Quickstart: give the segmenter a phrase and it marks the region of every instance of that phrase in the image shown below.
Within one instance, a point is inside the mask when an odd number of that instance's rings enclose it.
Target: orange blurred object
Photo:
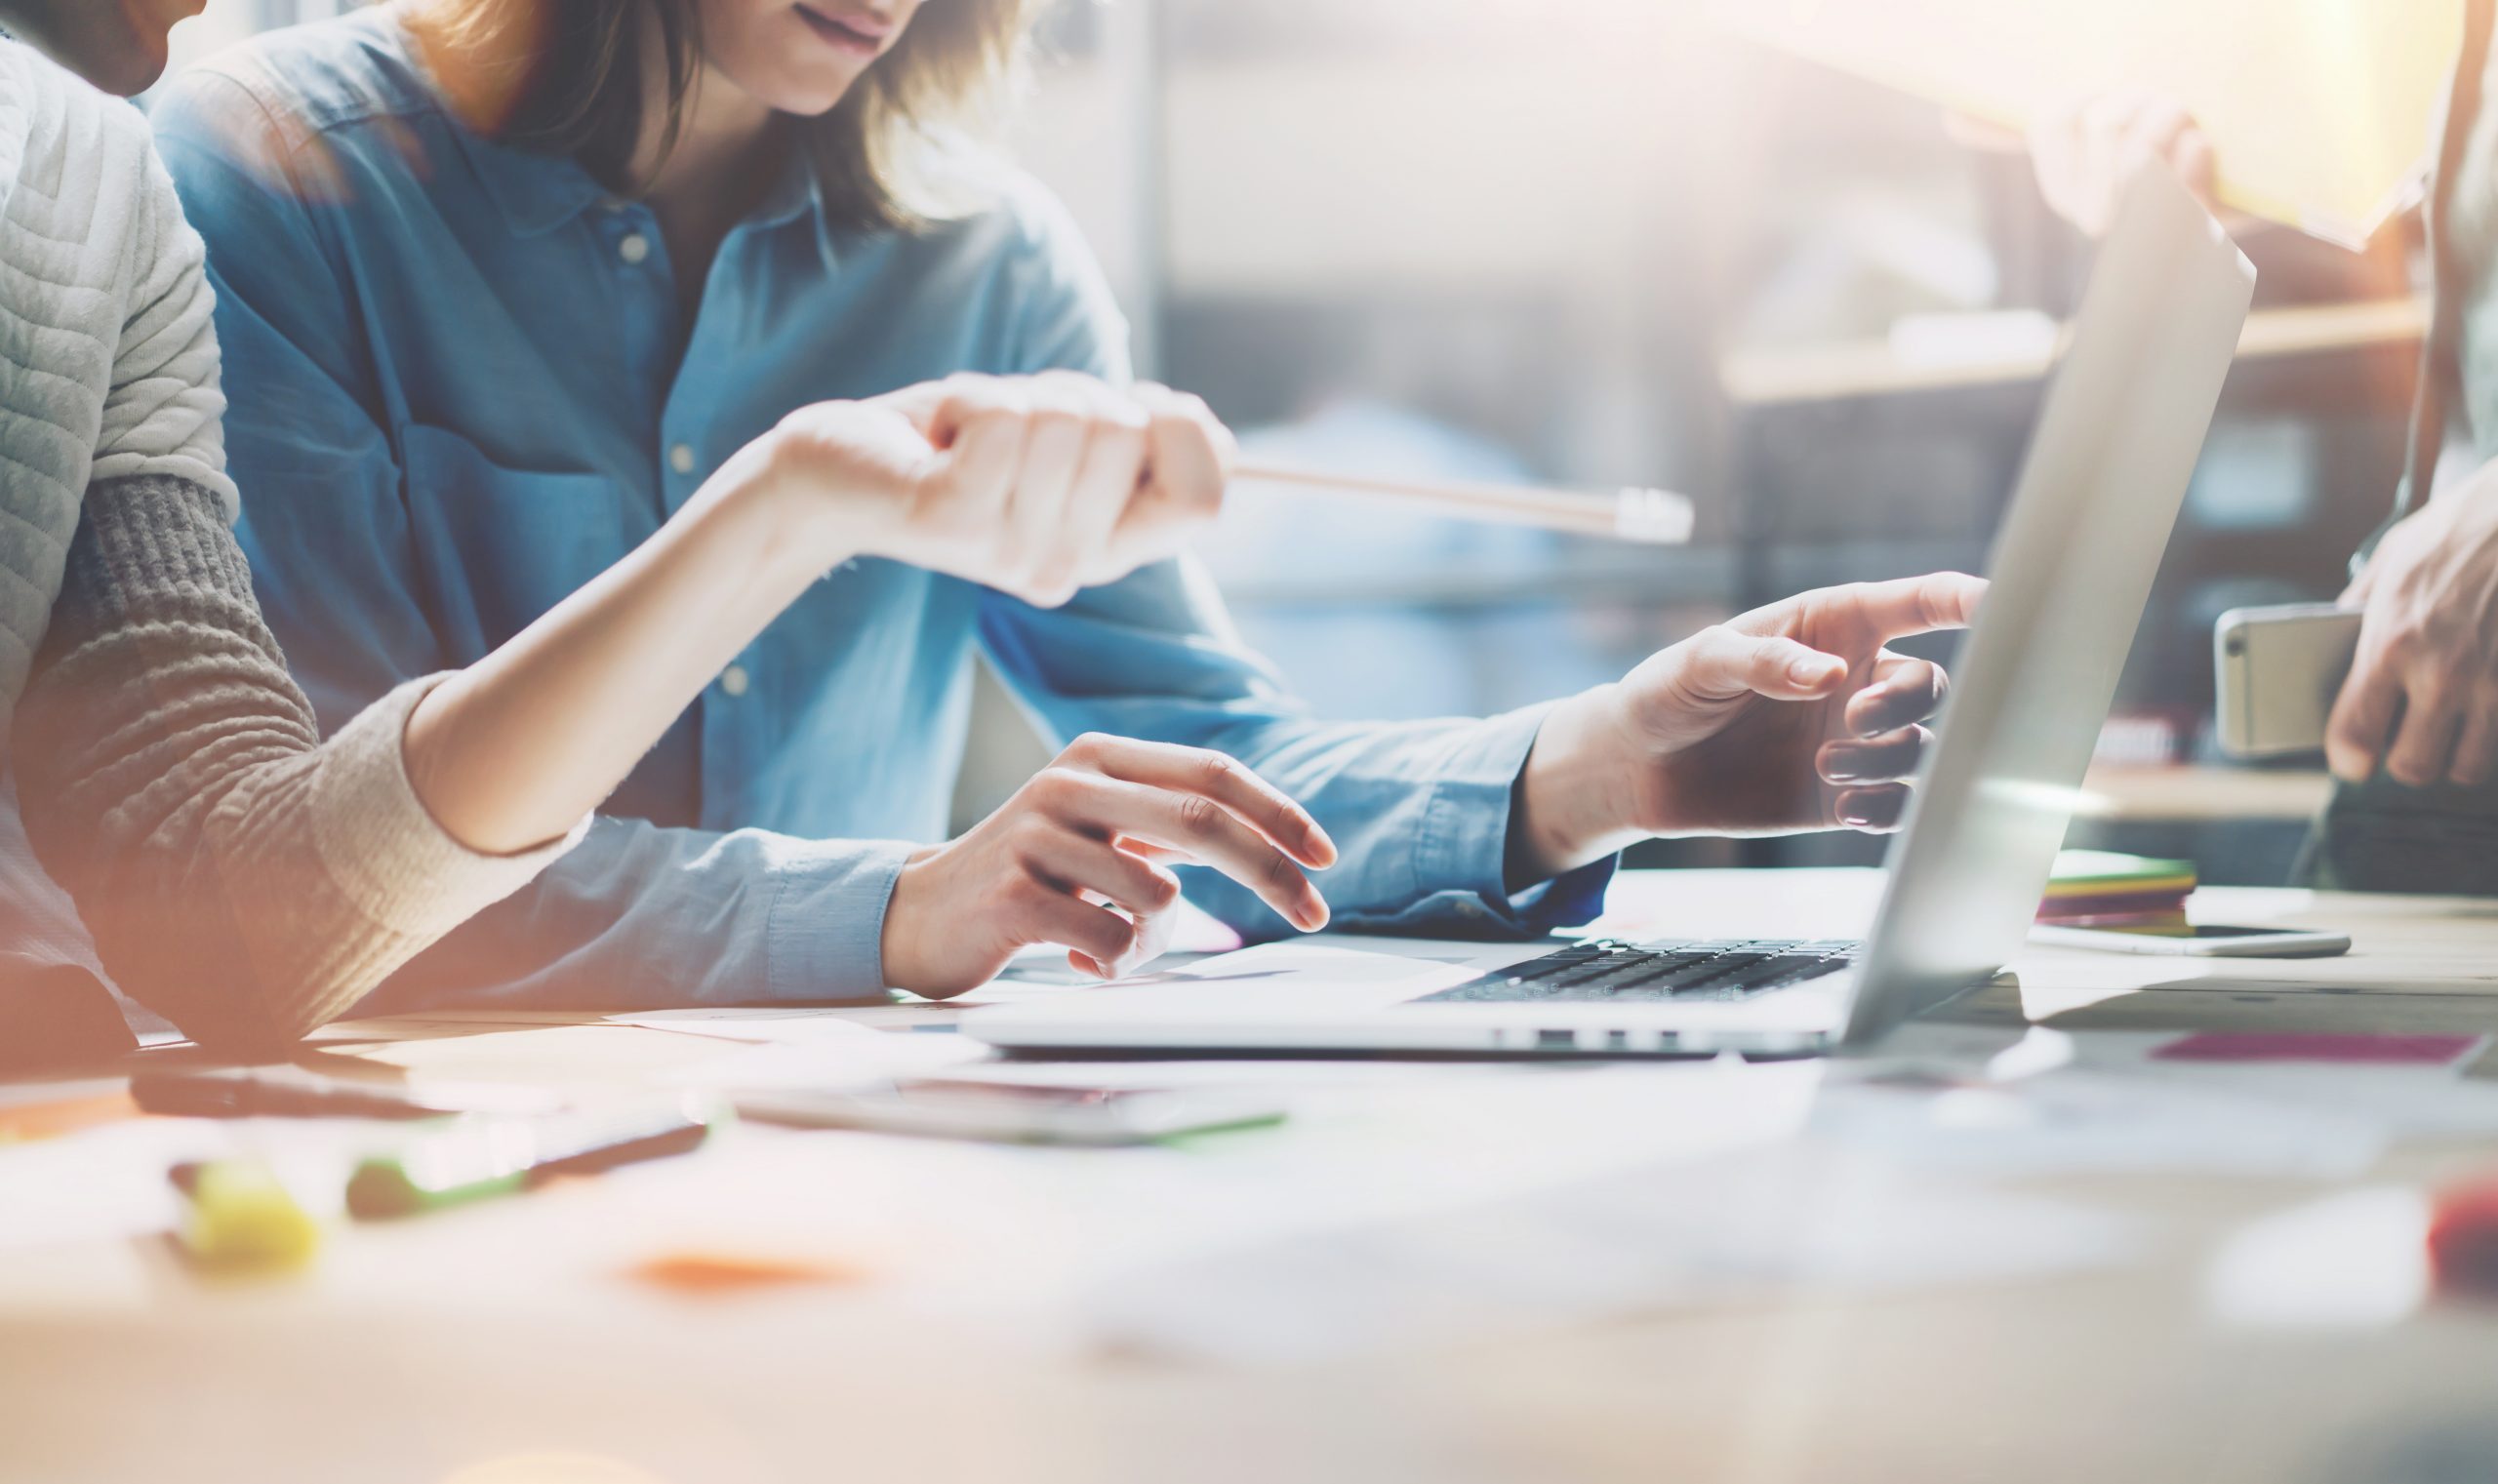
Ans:
[[[2439,1192],[2433,1201],[2428,1242],[2434,1280],[2439,1291],[2486,1296],[2498,1295],[2498,1178],[2483,1179]]]

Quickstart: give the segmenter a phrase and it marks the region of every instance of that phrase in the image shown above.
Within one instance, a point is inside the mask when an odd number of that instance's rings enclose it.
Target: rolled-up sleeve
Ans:
[[[336,727],[411,679],[458,664],[462,659],[437,631],[418,583],[422,561],[412,541],[406,470],[368,373],[353,286],[327,250],[319,211],[337,183],[292,178],[281,129],[240,130],[235,121],[261,106],[229,80],[207,75],[186,84],[157,114],[160,144],[209,249],[217,326],[235,397],[225,436],[250,484],[241,532],[272,627],[287,636],[287,658],[325,727]],[[854,998],[882,992],[881,913],[908,846],[884,840],[815,842],[762,829],[709,831],[602,816],[572,850],[529,884],[479,913],[398,972],[369,1002],[371,1012],[460,1004],[520,1008],[632,1007],[791,998]]]

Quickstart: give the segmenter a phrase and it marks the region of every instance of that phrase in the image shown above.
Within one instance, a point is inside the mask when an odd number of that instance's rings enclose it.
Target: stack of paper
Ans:
[[[2039,922],[2070,926],[2172,927],[2181,934],[2188,931],[2184,903],[2198,882],[2195,862],[2096,851],[2067,850],[2059,854],[2036,916]]]
[[[1714,17],[1738,32],[1999,125],[2021,130],[2094,98],[2117,94],[2156,95],[2187,106],[2214,142],[2221,199],[2233,206],[2356,247],[2404,203],[2429,153],[2431,129],[2461,36],[2461,0],[1716,0]]]

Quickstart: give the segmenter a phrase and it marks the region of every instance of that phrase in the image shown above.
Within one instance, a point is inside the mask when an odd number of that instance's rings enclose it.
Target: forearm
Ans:
[[[1644,836],[1629,822],[1638,817],[1637,805],[1629,792],[1632,771],[1621,765],[1622,739],[1613,705],[1615,686],[1603,686],[1556,703],[1546,712],[1514,792],[1505,874],[1515,890],[1615,856]]]
[[[461,671],[427,697],[412,718],[407,742],[410,776],[431,813],[451,834],[480,851],[522,850],[560,833],[605,799],[705,687],[826,568],[855,553],[826,522],[793,518],[773,474],[769,443],[758,443],[735,458],[652,539],[492,653]]]
[[[326,744],[259,615],[246,567],[214,494],[181,480],[143,479],[102,483],[89,493],[48,641],[18,719],[15,747],[28,830],[46,866],[69,889],[107,967],[129,991],[205,1042],[265,1050],[341,1012],[441,932],[527,879],[552,853],[495,860],[464,850],[436,827],[409,788],[398,749],[407,711],[423,688],[411,685],[355,718]]]
[[[483,911],[408,963],[367,1003],[372,1014],[392,1014],[452,1008],[617,1011],[695,1005],[875,998],[885,989],[879,943],[889,898],[910,846],[902,842],[807,840],[764,830],[704,831],[601,816],[581,842],[527,887]]]

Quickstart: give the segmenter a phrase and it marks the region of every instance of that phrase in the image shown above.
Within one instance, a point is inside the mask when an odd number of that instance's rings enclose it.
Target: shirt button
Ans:
[[[720,674],[719,683],[722,691],[731,698],[743,697],[749,690],[750,680],[748,672],[740,664],[731,664]]]
[[[673,471],[680,475],[689,475],[694,472],[696,465],[696,454],[689,445],[679,443],[670,448],[667,457],[669,465]]]
[[[645,261],[650,254],[651,244],[645,235],[637,231],[626,234],[618,242],[618,251],[621,259],[626,265],[638,265]]]

